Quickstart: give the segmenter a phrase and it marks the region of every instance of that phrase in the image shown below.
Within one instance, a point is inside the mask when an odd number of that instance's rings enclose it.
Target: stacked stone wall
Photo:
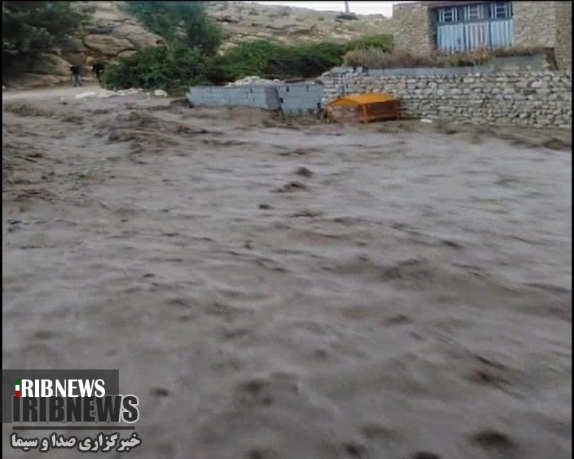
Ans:
[[[329,72],[321,77],[325,87],[325,104],[344,93],[355,93],[378,92],[390,94],[399,99],[401,104],[401,113],[405,117],[439,119],[485,123],[510,124],[538,127],[554,127],[571,128],[572,106],[571,81],[571,73],[567,71],[541,72],[438,75],[414,75],[376,76],[366,74],[344,75]]]

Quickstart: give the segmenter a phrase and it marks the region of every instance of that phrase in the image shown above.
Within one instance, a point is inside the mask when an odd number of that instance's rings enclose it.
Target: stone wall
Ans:
[[[537,1],[513,1],[514,23],[514,39],[516,45],[531,46],[540,46],[554,48],[556,43],[556,10],[554,1],[546,1],[541,3]]]
[[[514,32],[515,44],[521,46],[542,46],[554,49],[557,63],[560,69],[566,69],[571,68],[572,52],[572,3],[564,1],[514,1],[513,5],[514,13]]]
[[[556,58],[559,68],[570,69],[572,68],[572,3],[564,1],[565,2],[556,2],[557,29],[556,36],[556,45],[555,52]]]
[[[410,50],[417,54],[423,55],[432,52],[434,48],[433,33],[430,16],[429,8],[423,3],[414,3],[410,4],[398,4],[394,5],[392,19],[395,24],[396,31],[394,35],[394,41],[397,48]]]
[[[417,76],[375,76],[367,74],[344,75],[332,73],[323,74],[322,80],[325,86],[325,102],[332,100],[342,93],[342,87],[346,86],[345,93],[385,92],[400,99],[402,115],[406,117],[438,119],[484,123],[511,124],[538,127],[554,127],[571,128],[572,106],[571,81],[571,73],[563,71],[553,72],[541,72],[437,75]]]

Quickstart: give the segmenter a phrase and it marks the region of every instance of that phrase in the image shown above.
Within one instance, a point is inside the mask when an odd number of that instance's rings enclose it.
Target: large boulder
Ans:
[[[71,64],[55,54],[44,54],[42,53],[37,56],[29,68],[29,73],[35,74],[46,75],[65,76],[69,76]]]
[[[64,49],[66,52],[75,53],[83,53],[87,51],[87,49],[80,38],[75,37],[71,37],[66,40],[65,46],[64,44]]]
[[[134,50],[127,50],[119,53],[117,57],[120,58],[128,57],[133,55],[137,52]]]
[[[105,35],[94,35],[86,35],[83,40],[84,44],[90,49],[95,50],[106,56],[116,56],[123,51],[131,50],[135,49],[134,45],[128,40]]]
[[[113,29],[110,35],[115,38],[124,39],[128,41],[138,50],[165,44],[164,40],[157,35],[148,31],[141,26],[134,23],[126,22]]]
[[[107,35],[111,34],[113,30],[120,23],[116,21],[99,20],[92,23],[85,25],[84,29],[87,34],[102,35]]]
[[[129,50],[127,51],[122,51],[119,55],[118,53],[118,57],[129,57],[134,55],[138,51]]]

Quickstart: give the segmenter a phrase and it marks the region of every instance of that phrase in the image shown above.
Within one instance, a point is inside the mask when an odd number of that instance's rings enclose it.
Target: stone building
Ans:
[[[425,54],[436,49],[446,51],[463,51],[483,47],[502,47],[521,46],[549,48],[553,50],[559,68],[571,68],[572,56],[572,1],[422,1],[394,4],[393,19],[396,23],[395,43],[399,47]]]

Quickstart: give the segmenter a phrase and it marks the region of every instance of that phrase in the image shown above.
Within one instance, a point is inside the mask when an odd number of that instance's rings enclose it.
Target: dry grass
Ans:
[[[499,57],[528,56],[548,53],[544,48],[528,47],[511,47],[493,49],[483,48],[464,53],[443,53],[439,52],[425,55],[417,55],[405,50],[396,49],[392,52],[386,52],[380,49],[372,48],[351,50],[344,57],[344,64],[351,66],[361,66],[374,69],[409,68],[432,67],[466,67],[486,64],[494,58]]]

